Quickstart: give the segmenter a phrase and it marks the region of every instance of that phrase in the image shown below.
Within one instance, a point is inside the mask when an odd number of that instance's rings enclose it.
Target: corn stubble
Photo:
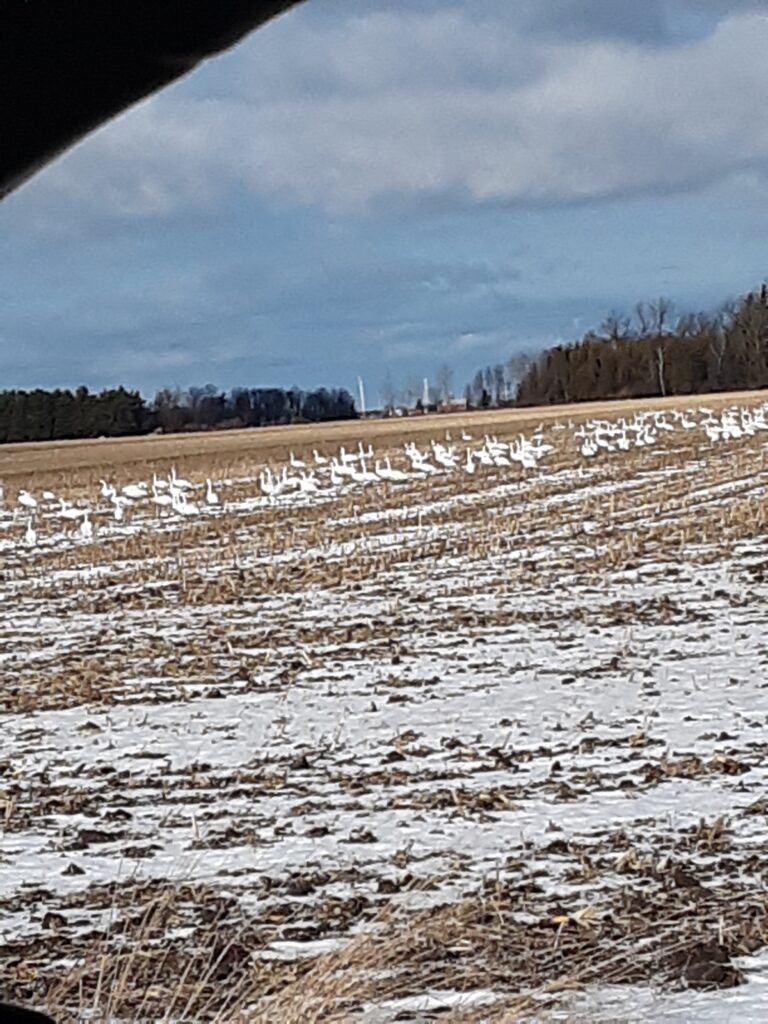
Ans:
[[[766,534],[765,458],[759,437],[725,449],[705,446],[698,435],[586,464],[571,451],[559,451],[542,473],[507,478],[482,466],[474,476],[362,488],[326,501],[252,507],[254,464],[279,464],[289,449],[303,456],[360,437],[395,457],[404,438],[446,428],[514,433],[543,419],[539,412],[348,426],[215,436],[62,446],[3,453],[3,475],[13,488],[50,486],[74,498],[90,492],[106,472],[119,481],[177,466],[191,479],[229,479],[222,514],[150,529],[86,545],[41,550],[12,562],[6,572],[7,587],[47,617],[82,618],[92,623],[76,646],[49,646],[43,629],[4,675],[0,707],[8,715],[84,709],[89,715],[135,705],[152,709],[227,693],[287,693],[303,673],[323,671],[329,649],[354,672],[368,658],[390,666],[373,700],[408,695],[397,665],[420,637],[414,602],[446,599],[444,617],[458,635],[523,628],[546,617],[541,607],[504,599],[547,587],[555,602],[564,587],[599,593],[609,580],[647,565],[708,564],[728,559],[739,545]],[[712,815],[686,847],[669,837],[652,856],[637,837],[612,829],[598,850],[553,835],[575,881],[586,889],[567,906],[544,888],[516,882],[515,866],[426,909],[410,909],[380,887],[362,906],[340,906],[325,933],[339,940],[340,948],[296,959],[264,958],[282,923],[252,916],[217,886],[185,880],[128,880],[87,888],[82,903],[107,915],[102,926],[65,941],[53,922],[41,947],[16,945],[5,984],[17,998],[43,999],[60,1020],[147,1021],[339,1022],[363,1019],[363,1009],[432,990],[493,991],[495,1002],[451,1009],[439,1019],[464,1024],[541,1018],[566,992],[596,983],[737,984],[741,979],[730,957],[759,949],[766,937],[766,903],[745,880],[702,869],[691,881],[685,872],[688,852],[730,852],[728,824]],[[287,611],[261,626],[259,608],[313,592],[355,596],[363,589],[389,607],[387,618],[306,620]],[[626,629],[626,657],[631,655],[632,631],[644,622],[685,624],[686,608],[662,597],[655,603],[582,606],[568,616],[586,626]],[[22,836],[40,815],[86,813],[90,797],[81,789],[34,797],[7,786],[0,803],[3,831]],[[520,793],[493,786],[478,793],[441,781],[411,797],[414,814],[445,799],[464,817],[511,813]],[[397,782],[395,754],[386,781],[349,767],[348,793]],[[180,624],[189,612],[191,626],[173,633],[144,628],[156,616]],[[420,891],[424,878],[401,879],[410,859],[405,852],[396,894]],[[703,759],[689,770],[719,780],[729,770]],[[545,430],[555,421],[585,416],[583,409],[548,412]],[[659,779],[645,778],[648,786],[673,777],[675,760],[659,761]],[[568,800],[575,783],[557,782],[554,799]],[[632,750],[646,755],[646,732],[636,729]],[[461,765],[473,762],[472,743],[460,740]],[[285,786],[275,768],[274,778],[260,771],[260,786]],[[413,757],[413,741],[393,747],[400,758]],[[479,589],[498,600],[486,609],[475,601]],[[615,873],[620,885],[596,884]]]

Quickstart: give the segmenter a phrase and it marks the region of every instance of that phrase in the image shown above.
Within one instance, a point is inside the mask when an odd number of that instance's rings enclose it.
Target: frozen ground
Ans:
[[[527,1020],[750,1021],[764,1018],[768,785],[768,604],[763,441],[759,434],[722,445],[697,432],[671,434],[652,449],[585,458],[566,449],[530,473],[483,468],[476,474],[275,504],[237,492],[208,518],[147,531],[116,525],[90,544],[64,538],[32,548],[9,543],[1,582],[0,947],[10,994],[38,999],[56,974],[99,948],[118,946],[150,900],[173,891],[173,911],[151,928],[153,942],[198,945],[211,925],[248,932],[231,977],[258,961],[260,971],[343,947],[351,936],[371,930],[389,905],[413,912],[466,907],[468,935],[478,923],[477,901],[490,901],[510,940],[507,950],[432,963],[436,981],[420,993],[416,974],[391,999],[358,1006],[359,1020],[428,1018],[463,995],[478,1014],[484,1002],[526,992],[541,1000]],[[569,975],[579,994],[550,995],[546,987]]]

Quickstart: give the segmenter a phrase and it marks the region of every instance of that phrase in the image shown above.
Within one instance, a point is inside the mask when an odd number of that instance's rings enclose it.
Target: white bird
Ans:
[[[432,464],[427,461],[424,457],[420,457],[412,461],[412,466],[415,471],[430,476],[439,474],[440,470]]]
[[[496,455],[503,455],[504,451],[509,447],[504,442],[500,442],[496,436],[490,437],[486,434],[484,438],[486,450],[493,456]]]
[[[432,446],[433,456],[436,462],[446,469],[451,470],[456,469],[457,461],[454,447],[448,448],[433,441]]]
[[[197,516],[200,512],[200,508],[194,503],[188,501],[183,493],[176,493],[173,498],[173,509],[179,514],[188,517]]]
[[[283,466],[279,480],[281,490],[295,489],[293,490],[299,489],[301,481],[300,477],[289,474],[287,467]]]
[[[385,459],[386,464],[383,468],[378,460],[376,463],[376,473],[380,479],[395,483],[408,481],[410,478],[406,472],[392,467],[389,455]]]
[[[339,459],[342,465],[348,465],[353,462],[356,462],[358,458],[357,454],[346,452],[345,447],[341,445],[339,452]]]
[[[220,504],[219,496],[214,490],[210,479],[206,479],[206,503],[211,506],[216,506]]]
[[[339,462],[334,458],[331,463],[331,471],[338,477],[344,477],[351,478],[354,472],[353,466],[344,462]]]
[[[60,499],[60,506],[59,515],[66,520],[73,521],[81,518],[84,513],[81,509],[73,507],[71,503],[67,502],[63,499]]]
[[[327,457],[323,456],[315,449],[313,453],[316,465],[324,465],[328,464],[329,460]]]
[[[175,488],[180,489],[192,489],[193,487],[191,482],[183,478],[177,477],[175,465],[173,465],[171,470],[170,481],[169,481],[171,489]]]
[[[282,487],[279,480],[274,477],[270,468],[267,468],[260,473],[259,478],[260,486],[263,493],[271,499],[280,494]]]
[[[581,446],[581,454],[586,457],[592,457],[597,453],[598,447],[593,438],[587,436]]]
[[[368,470],[366,464],[365,457],[361,454],[360,461],[361,469],[353,469],[352,473],[352,477],[356,482],[366,484],[379,482],[380,477],[374,472]]]
[[[613,445],[605,435],[601,427],[601,429],[595,432],[594,441],[597,446],[611,452],[615,450]]]
[[[330,482],[333,487],[337,487],[342,486],[345,482],[345,476],[339,472],[339,464],[334,460],[332,460],[329,470],[329,476]]]
[[[116,488],[102,479],[100,482],[100,490],[102,497],[108,500],[112,500],[117,494]]]
[[[302,469],[306,468],[306,463],[303,461],[295,457],[295,456],[292,450],[289,454],[289,461],[292,468]]]
[[[115,521],[122,522],[124,518],[125,510],[125,505],[121,502],[120,502],[115,495],[112,500],[114,508],[113,513]]]
[[[36,545],[38,536],[37,532],[34,528],[31,516],[27,521],[27,525],[24,537],[25,543],[30,547]]]
[[[142,483],[138,484],[128,484],[121,489],[124,496],[133,500],[142,500],[148,497],[149,495],[146,485]]]
[[[34,510],[38,509],[38,502],[27,490],[21,490],[18,495],[17,501],[19,505],[27,509]]]
[[[84,517],[78,531],[82,540],[89,541],[93,539],[93,525],[90,520],[89,515],[89,510],[86,509],[84,513]]]
[[[302,471],[300,478],[299,488],[302,493],[317,493],[320,489],[318,482],[313,473],[309,473]]]
[[[158,493],[157,489],[153,486],[152,501],[157,508],[161,511],[165,508],[175,507],[175,502],[178,496],[183,496],[183,492],[179,491],[173,491],[170,493]]]
[[[536,445],[531,445],[530,449],[534,454],[537,459],[542,458],[555,450],[554,446],[545,442],[539,437],[533,439],[537,441]]]

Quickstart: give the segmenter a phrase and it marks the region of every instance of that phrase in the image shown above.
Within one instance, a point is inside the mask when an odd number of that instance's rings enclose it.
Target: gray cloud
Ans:
[[[520,7],[518,15],[528,29],[563,39],[579,40],[612,38],[646,42],[658,42],[664,38],[666,31],[666,22],[664,6],[660,0],[644,0],[640,3],[607,3],[603,0],[549,0],[545,3],[535,0],[524,0]]]
[[[695,12],[723,17],[742,12],[765,10],[764,0],[674,0],[678,5]]]
[[[473,22],[503,22],[525,32],[574,40],[589,38],[616,38],[657,41],[665,35],[665,0],[528,0],[470,0],[421,0],[357,0],[355,11],[366,16],[376,12],[396,12],[401,15],[443,13],[449,9],[465,16],[470,8]],[[321,24],[330,16],[338,22],[349,13],[348,0],[325,0],[323,5],[315,5],[311,10],[314,22]]]
[[[768,125],[753,114],[768,103],[768,18],[749,13],[731,16],[706,37],[674,47],[645,47],[606,36],[606,3],[523,2],[515,18],[485,22],[466,7],[429,12],[374,11],[330,25],[289,17],[259,35],[234,57],[239,94],[203,100],[179,87],[147,103],[106,128],[46,174],[39,185],[60,211],[64,200],[78,210],[94,209],[119,217],[167,217],[182,209],[212,208],[230,188],[243,187],[277,202],[315,204],[337,211],[362,210],[372,204],[444,196],[459,204],[494,202],[535,206],[610,199],[622,195],[694,189],[738,173],[764,174],[768,161]],[[541,28],[581,17],[585,37],[576,43],[540,39],[536,46],[518,24],[526,13]],[[702,0],[700,6],[734,9],[746,6]],[[622,6],[621,24],[626,28],[628,7]],[[651,2],[631,9],[656,10]]]

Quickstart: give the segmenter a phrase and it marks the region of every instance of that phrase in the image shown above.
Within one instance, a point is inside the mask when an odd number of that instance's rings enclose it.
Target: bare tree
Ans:
[[[650,308],[645,302],[638,302],[635,308],[635,314],[638,325],[638,337],[643,338],[647,337],[651,334],[652,314]]]
[[[394,410],[396,403],[396,393],[390,372],[388,369],[384,381],[381,386],[381,393],[384,411],[390,413]]]
[[[724,385],[724,366],[728,353],[729,332],[725,326],[727,312],[723,311],[713,318],[701,313],[695,317],[695,332],[706,343],[705,354],[708,369],[707,374],[710,381],[710,386],[720,390]]]
[[[158,424],[163,432],[172,432],[180,430],[184,423],[183,397],[179,389],[164,388],[157,393],[154,400],[154,405],[157,416]]]
[[[487,402],[492,401],[494,381],[493,371],[491,366],[486,366],[483,372],[483,384],[487,397]]]
[[[531,356],[525,352],[521,352],[513,355],[508,359],[504,367],[505,392],[507,400],[515,399],[518,387],[520,383],[525,377],[531,367],[533,360]]]
[[[768,388],[768,283],[712,314],[692,313],[677,317],[668,298],[637,304],[631,323],[613,312],[603,322],[601,332],[588,332],[576,343],[552,346],[529,368],[517,388],[517,399],[523,404],[618,397],[699,393],[734,388]]]
[[[494,400],[497,405],[501,403],[506,397],[505,379],[504,368],[502,364],[498,364],[493,367],[493,382]]]
[[[666,397],[665,376],[665,355],[663,345],[659,344],[655,350],[655,361],[659,390],[662,397]]]
[[[768,296],[765,284],[760,290],[747,296],[740,306],[735,325],[741,337],[745,356],[746,370],[748,378],[745,384],[754,386],[763,380],[768,346]]]
[[[402,404],[408,407],[413,407],[421,398],[423,387],[423,383],[418,377],[414,376],[409,378],[404,384],[401,393]]]
[[[653,333],[660,336],[664,333],[665,327],[673,307],[672,301],[665,297],[661,297],[655,302],[649,304],[648,309],[650,313],[651,321],[651,328]]]
[[[673,332],[681,339],[687,340],[694,337],[699,331],[699,325],[702,319],[704,319],[703,314],[689,313],[680,316],[677,321]]]
[[[631,321],[629,317],[612,310],[602,323],[600,329],[603,336],[608,340],[613,343],[626,339],[630,335],[631,329]]]
[[[436,388],[438,400],[443,403],[449,402],[452,396],[452,392],[453,370],[446,364],[441,364],[438,368],[436,374]]]
[[[471,386],[471,404],[477,406],[481,404],[484,390],[483,375],[483,370],[478,370],[473,379]]]

